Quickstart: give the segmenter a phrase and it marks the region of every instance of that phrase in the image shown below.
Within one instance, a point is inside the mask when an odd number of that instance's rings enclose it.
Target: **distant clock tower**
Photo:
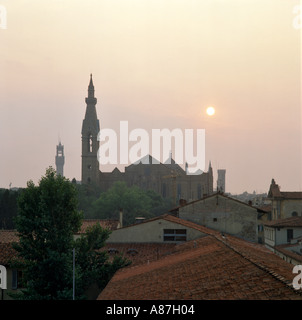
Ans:
[[[56,163],[56,169],[57,175],[59,175],[63,176],[63,169],[65,161],[64,152],[64,146],[63,146],[60,141],[58,146],[57,144],[56,150],[57,150],[55,161]]]

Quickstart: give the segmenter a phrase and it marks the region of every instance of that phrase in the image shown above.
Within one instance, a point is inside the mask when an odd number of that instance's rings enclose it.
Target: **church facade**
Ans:
[[[199,199],[205,196],[213,193],[213,171],[210,162],[208,171],[197,175],[187,174],[187,170],[182,169],[170,156],[170,161],[163,163],[152,163],[152,158],[149,154],[149,164],[145,164],[146,161],[140,161],[136,164],[132,164],[126,167],[124,173],[117,168],[110,172],[102,172],[99,167],[98,157],[99,142],[97,138],[100,130],[100,127],[96,109],[97,100],[94,94],[95,92],[91,74],[88,89],[88,96],[85,100],[86,104],[86,110],[85,117],[82,124],[82,173],[81,180],[82,184],[92,184],[98,186],[103,191],[107,191],[116,181],[124,181],[130,187],[135,185],[145,190],[152,190],[159,194],[165,198],[171,198],[177,203],[179,199],[184,199],[188,201]]]

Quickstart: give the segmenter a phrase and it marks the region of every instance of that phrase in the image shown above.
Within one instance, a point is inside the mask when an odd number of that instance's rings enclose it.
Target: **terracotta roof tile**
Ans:
[[[8,243],[16,241],[18,241],[19,238],[16,230],[0,230],[0,243]]]
[[[281,192],[281,196],[287,199],[302,199],[302,192]]]
[[[116,255],[120,254],[124,257],[131,261],[132,261],[131,266],[134,266],[139,264],[148,263],[157,260],[162,257],[166,255],[171,253],[177,245],[176,243],[107,243],[102,250],[107,251],[112,259]]]
[[[153,218],[147,219],[139,223],[142,224],[147,223],[161,219],[167,220],[167,221],[180,224],[181,225],[187,227],[192,228],[207,234],[220,234],[220,232],[195,223],[188,220],[186,220],[173,216],[175,215],[168,214],[164,214]],[[138,224],[133,224],[123,227],[124,228],[128,228],[136,225]]]
[[[289,249],[292,247],[296,247],[299,245],[296,243],[294,244],[285,244],[276,246],[273,248],[291,258],[295,259],[297,261],[301,262],[302,265],[302,255],[298,253],[291,250]]]
[[[104,228],[111,230],[115,230],[119,228],[120,224],[119,220],[115,220],[93,219],[84,219],[82,223],[81,229],[80,229],[79,233],[85,233],[87,228],[99,223],[103,229]]]
[[[232,236],[223,237],[219,235],[210,235],[175,246],[173,252],[155,261],[145,264],[122,269],[117,272],[97,299],[131,300],[156,299],[160,300],[171,299],[179,300],[184,299],[294,299],[302,298],[295,290],[287,285],[293,280],[292,270],[293,266],[281,259],[263,246],[245,241]]]
[[[10,243],[0,243],[0,265],[7,265],[11,259],[15,257],[16,255],[16,251],[12,248],[12,244]]]
[[[274,179],[272,179],[272,180],[268,194],[268,198],[277,198],[296,199],[302,199],[302,193],[301,191],[287,192],[280,191],[280,188],[278,184],[276,184]]]
[[[297,217],[292,217],[280,219],[269,221],[265,222],[264,225],[274,227],[302,227],[302,217],[300,216],[295,216]]]

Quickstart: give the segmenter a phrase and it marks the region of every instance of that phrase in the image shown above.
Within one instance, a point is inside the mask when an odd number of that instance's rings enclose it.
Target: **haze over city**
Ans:
[[[0,131],[1,137],[0,188],[25,187],[28,180],[38,181],[49,166],[55,167],[56,146],[60,139],[65,149],[64,175],[68,178],[81,179],[81,128],[86,106],[85,101],[91,72],[98,102],[96,106],[101,128],[112,128],[118,132],[121,121],[128,121],[129,129],[142,128],[148,131],[165,128],[205,129],[205,146],[206,170],[210,160],[214,171],[214,188],[217,169],[226,169],[226,191],[231,193],[252,192],[267,192],[272,178],[285,190],[299,191],[302,187],[301,180],[301,29],[294,28],[293,21],[297,16],[292,9],[299,4],[299,0],[151,0],[106,0],[16,1],[0,0],[7,11],[7,29],[0,29]],[[212,116],[205,112],[212,105],[216,112]]]

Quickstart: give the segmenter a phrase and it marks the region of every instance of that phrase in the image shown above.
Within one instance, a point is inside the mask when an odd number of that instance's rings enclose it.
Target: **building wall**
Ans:
[[[266,226],[264,228],[264,234],[265,242],[264,240],[265,245],[269,247],[270,249],[274,247],[275,245],[275,228]]]
[[[6,266],[7,274],[7,289],[3,290],[3,300],[15,300],[8,294],[12,293],[15,294],[19,292],[20,292],[20,288],[13,289],[12,287],[13,277],[13,270],[10,268]],[[0,288],[0,301],[2,298],[2,291]]]
[[[107,241],[109,243],[127,243],[135,242],[142,243],[146,242],[151,243],[159,243],[164,242],[168,243],[171,241],[164,241],[163,236],[164,229],[187,229],[187,241],[196,239],[200,237],[205,235],[205,234],[195,229],[184,226],[177,223],[170,222],[163,219],[159,219],[153,221],[145,222],[112,231]]]
[[[295,265],[300,265],[301,263],[301,261],[299,261],[285,254],[284,253],[277,250],[273,250],[274,253],[287,262],[292,264]],[[293,277],[295,276],[293,273]]]
[[[293,231],[293,238],[296,238],[302,236],[302,228],[286,227],[282,228],[275,228],[276,236],[276,240],[275,245],[285,244],[288,243],[287,238],[287,231],[288,229],[292,229]]]
[[[278,219],[289,218],[287,217],[292,217],[294,212],[296,212],[298,216],[302,216],[302,199],[273,199],[272,202],[272,215],[274,220]]]
[[[152,190],[160,195],[164,198],[169,198],[174,199],[174,205],[178,204],[179,199],[183,198],[189,201],[195,200],[211,194],[213,193],[212,171],[203,173],[199,175],[186,175],[185,172],[180,173],[174,178],[172,173],[173,167],[170,168],[169,165],[159,164],[139,164],[135,165],[131,165],[125,168],[125,172],[115,172],[107,173],[99,172],[98,184],[102,191],[107,191],[116,181],[123,181],[130,187],[135,185],[144,190]]]
[[[289,243],[287,237],[287,230],[292,228],[293,232],[293,238],[297,238],[302,236],[302,228],[288,227],[284,227],[280,228],[265,226],[264,232],[265,240],[265,244],[271,247],[275,246]]]
[[[258,227],[257,210],[254,208],[220,195],[215,195],[204,199],[200,200],[179,208],[179,218],[185,219],[207,227],[234,235],[247,240],[258,242]]]
[[[302,216],[302,200],[290,199],[286,199],[281,202],[281,212],[282,218],[292,217],[293,212],[296,212],[298,216]]]

